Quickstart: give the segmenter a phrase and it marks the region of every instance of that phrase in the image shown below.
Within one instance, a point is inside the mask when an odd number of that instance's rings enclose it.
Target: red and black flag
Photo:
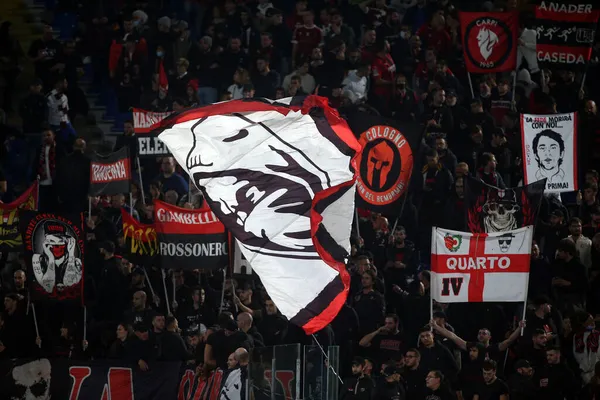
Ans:
[[[23,238],[25,258],[29,271],[29,279],[32,298],[56,300],[70,300],[83,299],[84,247],[84,238],[83,214],[64,215],[51,213],[42,213],[34,211],[20,211],[19,218],[19,226]]]
[[[132,262],[138,264],[143,264],[151,262],[158,254],[158,243],[156,231],[153,225],[141,223],[134,218],[125,210],[121,209],[123,229],[123,235],[125,243],[126,257]]]
[[[169,156],[170,152],[163,142],[158,139],[158,133],[152,133],[152,131],[160,126],[160,122],[171,114],[171,112],[165,112],[161,113],[148,111],[136,108],[133,108],[133,117],[134,129],[137,140],[138,156],[141,157],[156,157]]]
[[[470,232],[475,233],[489,233],[509,231],[535,224],[546,184],[545,179],[520,187],[502,189],[488,185],[478,179],[470,177],[466,180],[465,191],[465,203],[467,210],[467,225]]]
[[[414,159],[418,152],[421,140],[421,133],[417,126],[403,125],[397,121],[392,120],[362,112],[347,113],[347,122],[357,138],[362,148],[356,160],[359,171],[357,179],[356,200],[357,207],[389,215],[399,215],[402,195],[407,191],[410,182],[414,165]]]
[[[154,206],[154,223],[159,245],[159,255],[162,268],[187,269],[214,269],[229,266],[228,247],[228,238],[224,226],[210,209],[189,209],[177,207],[155,199]]]
[[[512,71],[516,68],[519,21],[519,16],[517,12],[460,12],[459,15],[465,64],[468,72],[477,73],[486,73]]]
[[[535,19],[537,35],[536,50],[538,62],[567,65],[571,67],[585,66],[591,57],[593,44],[595,39],[597,23],[600,15],[600,2],[589,0],[577,4],[560,1],[542,1],[535,9]]]
[[[21,234],[19,230],[19,210],[37,210],[39,198],[38,193],[38,181],[28,188],[24,193],[11,203],[0,203],[0,252],[21,251],[23,242]]]
[[[132,178],[130,160],[128,153],[128,148],[124,147],[116,152],[103,156],[96,153],[91,159],[90,170],[90,195],[94,196],[103,195],[110,195],[130,192],[131,182]]]

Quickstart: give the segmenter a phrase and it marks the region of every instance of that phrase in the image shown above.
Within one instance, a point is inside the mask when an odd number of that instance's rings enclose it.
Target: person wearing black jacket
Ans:
[[[126,358],[130,361],[138,365],[143,372],[148,371],[152,362],[156,361],[159,355],[159,345],[150,335],[148,326],[144,324],[136,324],[133,329],[134,330],[134,334],[126,353]]]
[[[177,319],[174,317],[170,316],[165,319],[165,331],[160,339],[159,346],[159,354],[160,360],[167,361],[186,361],[192,359],[192,354],[188,351],[180,332]]]
[[[21,100],[19,107],[19,114],[23,122],[23,134],[39,134],[43,131],[44,127],[48,120],[48,111],[47,98],[42,94],[43,82],[39,79],[35,79],[30,85],[29,94]]]
[[[88,197],[90,178],[90,159],[85,155],[86,143],[82,138],[77,138],[73,146],[73,152],[60,161],[57,167],[56,180],[56,188],[59,204],[64,211],[73,212],[82,212],[88,209]]]
[[[431,371],[436,368],[440,370],[448,379],[453,380],[456,376],[459,370],[458,366],[454,357],[448,348],[443,345],[438,341],[434,339],[434,335],[429,326],[426,326],[421,329],[419,336],[419,350],[421,354],[421,364],[425,370]]]
[[[340,393],[340,400],[372,400],[375,386],[370,376],[364,373],[365,361],[362,357],[355,357],[352,364],[352,378],[346,379]]]
[[[555,291],[557,298],[557,303],[565,307],[575,307],[583,304],[587,290],[587,279],[585,269],[577,257],[577,249],[574,242],[571,239],[567,238],[561,240],[557,247],[556,259],[553,265],[554,273],[554,277],[552,280],[552,285]]]
[[[384,370],[382,375],[385,379],[376,386],[374,397],[377,400],[402,400],[406,399],[406,390],[401,380],[401,373],[393,366],[387,366]]]
[[[481,159],[481,168],[477,169],[476,177],[488,185],[502,189],[507,188],[502,177],[497,171],[497,161],[495,157],[492,153],[487,152],[482,154]]]
[[[211,49],[213,42],[212,38],[208,36],[203,36],[197,44],[192,45],[189,51],[187,58],[192,68],[190,73],[199,79],[199,88],[198,92],[199,98],[199,105],[211,104],[218,101],[218,88],[220,85],[220,72],[218,58]]]
[[[458,163],[457,158],[452,151],[448,147],[447,141],[446,141],[445,137],[438,136],[435,140],[436,148],[439,156],[439,160],[442,165],[448,170],[452,173],[456,170],[456,167]]]
[[[453,189],[448,200],[446,201],[445,208],[443,215],[443,220],[441,226],[444,228],[463,232],[467,230],[466,222],[467,220],[467,212],[464,197],[464,193],[465,179],[459,175],[454,182]]]
[[[547,364],[542,368],[536,372],[535,381],[539,379],[540,397],[546,400],[571,400],[576,399],[581,385],[577,380],[573,372],[561,358],[561,349],[557,345],[546,349]]]
[[[420,365],[420,360],[421,356],[419,350],[412,348],[406,351],[404,359],[404,369],[401,374],[406,390],[406,399],[419,399],[423,398],[425,392],[425,388],[424,384],[427,373]]]
[[[431,370],[426,377],[426,387],[427,387],[425,399],[430,400],[455,400],[456,396],[451,390],[445,377],[440,370]]]
[[[525,400],[538,399],[537,395],[538,393],[538,388],[533,380],[533,369],[529,361],[522,359],[515,362],[515,369],[517,373],[511,376],[508,381],[508,385],[510,390],[510,400]]]

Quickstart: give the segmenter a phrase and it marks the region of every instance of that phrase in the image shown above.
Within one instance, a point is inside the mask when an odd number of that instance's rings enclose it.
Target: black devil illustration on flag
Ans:
[[[465,64],[468,72],[479,73],[485,73],[511,71],[516,68],[517,54],[517,37],[519,25],[519,17],[518,12],[495,13],[473,12],[460,12],[459,14]]]
[[[536,224],[537,216],[543,195],[546,183],[545,179],[520,187],[501,189],[485,184],[481,180],[470,177],[466,180],[465,195],[465,202],[467,209],[467,226],[471,233],[489,233],[509,231],[523,227]]]
[[[103,195],[110,195],[124,193],[129,193],[131,185],[131,171],[130,160],[127,146],[118,151],[105,156],[95,154],[91,157],[90,172],[90,195],[94,196]]]
[[[362,149],[357,158],[359,173],[357,178],[356,201],[357,207],[379,212],[388,215],[399,215],[402,195],[407,191],[412,175],[414,164],[414,159],[418,152],[421,140],[421,132],[410,125],[403,126],[399,122],[361,112],[350,113],[346,116],[348,124],[358,139]]]
[[[177,207],[155,199],[154,206],[154,225],[158,239],[159,249],[158,253],[162,268],[187,269],[215,269],[225,267],[229,265],[228,248],[228,237],[224,226],[210,209],[189,209]]]
[[[163,121],[163,131],[159,136],[202,191],[211,209],[236,239],[244,256],[258,275],[279,310],[294,324],[303,327],[308,334],[318,331],[331,322],[346,300],[350,282],[345,263],[350,247],[349,241],[354,207],[355,186],[353,158],[360,147],[346,123],[323,97],[308,96],[276,100],[253,99],[224,102],[182,112]]]
[[[33,211],[21,211],[19,216],[25,251],[25,260],[29,269],[29,279],[32,298],[58,300],[67,300],[82,299],[84,263],[83,214],[61,215],[50,213],[41,213]]]
[[[37,181],[14,201],[8,204],[0,203],[0,251],[5,252],[16,251],[20,251],[23,243],[21,234],[19,230],[19,210],[37,210],[38,206],[38,183]]]
[[[123,229],[123,233],[125,244],[125,248],[128,252],[127,258],[134,263],[141,264],[151,262],[158,254],[158,243],[156,231],[153,225],[145,224],[141,223],[134,218],[125,210],[121,209]]]
[[[594,0],[566,2],[560,1],[542,1],[535,7],[536,31],[537,35],[536,46],[537,57],[539,62],[554,64],[562,64],[562,67],[585,66],[592,56],[592,45],[595,39],[597,25],[600,14],[600,3]]]

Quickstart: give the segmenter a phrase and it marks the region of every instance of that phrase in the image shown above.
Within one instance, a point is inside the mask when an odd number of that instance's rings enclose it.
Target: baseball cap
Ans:
[[[445,89],[446,97],[457,97],[457,95],[456,90],[452,88]]]
[[[354,357],[353,360],[352,365],[364,365],[365,359],[361,357]]]
[[[531,368],[531,365],[529,361],[524,359],[519,359],[515,364],[515,369],[524,368]]]
[[[148,325],[144,323],[140,322],[136,323],[135,323],[133,327],[134,332],[139,332],[143,333],[148,331],[149,329]]]
[[[383,371],[382,375],[385,377],[389,377],[400,372],[399,371],[395,366],[387,366]]]
[[[563,212],[560,210],[554,210],[551,214],[551,216],[560,217],[558,218],[563,218],[564,216]]]

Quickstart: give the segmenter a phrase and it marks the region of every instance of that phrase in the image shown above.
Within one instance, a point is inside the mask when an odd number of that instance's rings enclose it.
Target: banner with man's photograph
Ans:
[[[577,190],[577,118],[577,113],[567,113],[565,114],[542,115],[522,114],[521,119],[524,177],[524,185],[547,178],[546,193],[568,192]]]

